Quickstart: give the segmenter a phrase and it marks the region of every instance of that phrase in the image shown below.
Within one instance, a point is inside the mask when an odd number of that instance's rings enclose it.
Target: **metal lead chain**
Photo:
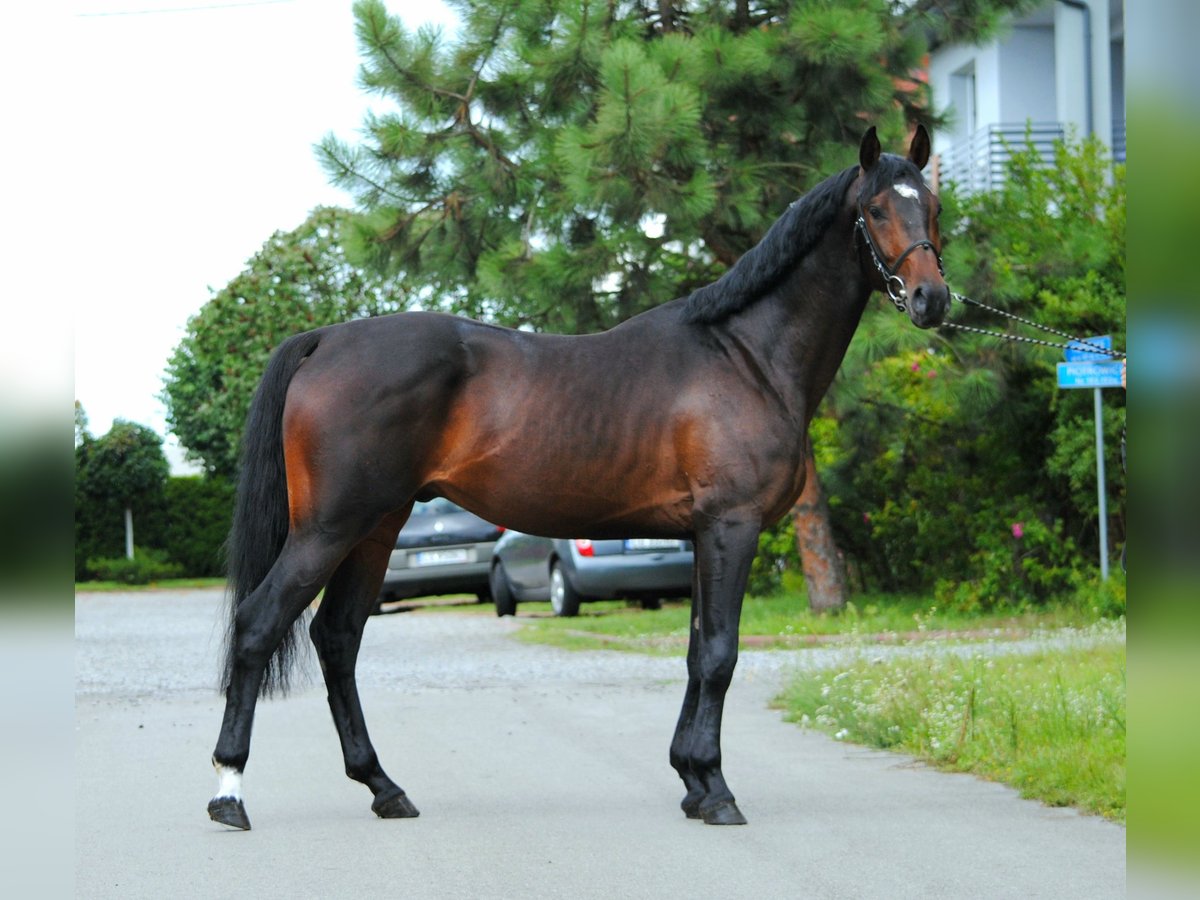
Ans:
[[[1076,337],[1070,334],[1029,320],[1008,312],[992,307],[968,297],[952,292],[951,297],[962,303],[972,305],[997,314],[1033,328],[1067,338],[1070,343],[1055,342],[991,331],[944,321],[944,326],[959,330],[994,337],[1013,342],[1025,343],[1062,349],[1081,349],[1119,359],[1125,358],[1125,352],[1112,350]]]

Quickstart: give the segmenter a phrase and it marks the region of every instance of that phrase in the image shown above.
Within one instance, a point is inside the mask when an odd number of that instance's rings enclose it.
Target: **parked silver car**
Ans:
[[[693,546],[689,541],[653,539],[599,540],[542,538],[509,530],[497,541],[490,571],[490,589],[498,616],[515,615],[517,602],[550,600],[556,616],[573,616],[578,614],[581,602],[625,597],[640,600],[644,608],[658,608],[662,598],[689,596],[692,588]]]
[[[400,532],[390,557],[381,592],[381,601],[440,594],[474,594],[481,603],[488,599],[489,572],[495,543],[505,529],[480,518],[443,497],[416,503],[408,521]]]

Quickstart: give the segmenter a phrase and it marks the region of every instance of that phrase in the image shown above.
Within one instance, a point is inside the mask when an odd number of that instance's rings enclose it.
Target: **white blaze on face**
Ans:
[[[897,183],[893,185],[893,189],[901,196],[914,201],[918,199],[919,195],[917,189],[910,185],[905,183]]]
[[[214,767],[217,772],[219,780],[218,790],[215,797],[228,797],[238,800],[242,799],[241,787],[242,781],[242,773],[233,768],[214,763]]]

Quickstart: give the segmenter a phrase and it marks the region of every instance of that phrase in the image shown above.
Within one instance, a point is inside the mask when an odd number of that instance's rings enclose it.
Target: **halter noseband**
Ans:
[[[904,250],[890,267],[883,260],[883,254],[874,239],[867,225],[862,204],[859,203],[856,229],[862,233],[874,264],[884,280],[888,295],[899,311],[906,312],[907,289],[904,281],[898,274],[900,267],[910,254],[920,248],[928,248],[935,256],[939,272],[944,278],[944,271],[941,257],[934,245],[928,238],[915,241]]]

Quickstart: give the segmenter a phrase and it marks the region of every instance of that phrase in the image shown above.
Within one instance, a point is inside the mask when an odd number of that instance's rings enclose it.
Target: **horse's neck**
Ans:
[[[830,265],[829,259],[834,257],[834,241],[830,241],[805,259],[778,289],[746,310],[730,324],[738,339],[768,364],[763,367],[774,388],[802,418],[806,425],[836,374],[860,321],[871,290],[856,260],[847,260],[844,264]]]

